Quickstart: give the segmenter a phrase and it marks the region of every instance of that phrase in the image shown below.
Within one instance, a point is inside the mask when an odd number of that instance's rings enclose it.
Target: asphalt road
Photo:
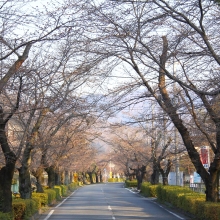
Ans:
[[[40,216],[39,220],[68,220],[72,219],[77,220],[117,220],[121,219],[126,220],[142,220],[146,219],[148,220],[152,219],[157,220],[171,220],[190,219],[174,211],[162,206],[154,201],[156,199],[140,197],[140,195],[128,190],[129,189],[124,188],[123,183],[107,183],[105,184],[98,184],[90,185],[82,187],[77,190],[70,196],[64,200],[58,205],[53,207],[45,213]]]

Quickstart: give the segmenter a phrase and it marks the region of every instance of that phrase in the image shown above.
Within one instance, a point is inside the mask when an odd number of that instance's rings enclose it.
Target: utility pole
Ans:
[[[110,161],[109,168],[110,166],[109,178],[112,178],[112,171],[111,167],[112,169],[111,156],[111,150],[110,153]]]
[[[176,162],[175,164],[176,180],[176,185],[180,185],[180,179],[179,164],[179,159],[178,152],[179,150],[177,138],[177,130],[178,129],[174,128],[175,130],[174,135],[175,135],[174,139],[175,137],[175,158]]]
[[[179,158],[178,154],[179,150],[177,138],[177,129],[178,128],[174,127],[175,131],[174,129],[174,134],[175,150],[175,161],[176,161],[175,165],[176,181],[176,185],[180,185],[180,180],[179,163]],[[178,105],[178,99],[177,95],[176,82],[174,82],[174,105]],[[175,78],[176,75],[176,69],[175,62],[173,59],[173,72]]]

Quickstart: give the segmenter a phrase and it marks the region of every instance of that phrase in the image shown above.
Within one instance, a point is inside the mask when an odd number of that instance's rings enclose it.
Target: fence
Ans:
[[[189,184],[185,184],[185,186],[189,185],[187,186],[193,191],[201,193],[205,193],[206,187],[205,189],[205,184],[203,183],[191,183]]]

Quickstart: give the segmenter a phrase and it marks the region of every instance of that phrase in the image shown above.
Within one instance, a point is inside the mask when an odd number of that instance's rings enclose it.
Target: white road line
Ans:
[[[139,192],[135,192],[130,189],[126,188],[124,188],[134,194],[137,194]]]
[[[108,205],[108,210],[112,211],[112,209],[110,205]],[[115,220],[116,220],[116,219],[113,214],[113,211],[112,214],[112,219]]]
[[[186,218],[183,218],[176,214],[167,210],[169,212],[173,215],[180,219],[184,220]]]
[[[57,208],[63,204],[68,198],[69,200],[69,197],[73,195],[77,190],[76,189],[73,193],[72,191],[72,194],[66,198],[59,204],[54,208]]]
[[[183,218],[176,214],[168,210],[162,206],[159,205],[159,207],[160,207],[168,212],[173,215],[180,219],[184,220],[186,218]],[[153,202],[156,204],[158,203]]]
[[[52,214],[53,214],[54,210],[51,210],[50,212],[44,220],[48,220]]]
[[[65,202],[69,197],[67,197],[67,198],[63,200],[60,204],[59,204],[54,208],[57,208]]]
[[[154,203],[156,204],[160,207],[162,208],[171,214],[175,216],[180,219],[184,220],[186,218],[183,218],[176,214],[168,210],[162,206],[158,205],[155,201]],[[133,193],[137,193],[135,192],[134,192],[131,190],[127,188],[124,188]],[[146,198],[144,197],[140,196],[143,198]],[[150,200],[148,201],[152,201],[154,200]]]
[[[75,191],[76,191],[78,190],[75,190],[72,194],[65,199],[59,204],[54,208],[57,208],[61,205],[71,196],[75,193]],[[48,220],[53,213],[55,211],[53,210],[52,209],[44,220]]]

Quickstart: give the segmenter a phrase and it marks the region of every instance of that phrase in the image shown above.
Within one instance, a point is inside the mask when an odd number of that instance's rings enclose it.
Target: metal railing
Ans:
[[[188,186],[192,191],[201,193],[205,193],[206,187],[205,189],[205,184],[203,183],[191,183],[189,184],[185,184],[185,186]]]

